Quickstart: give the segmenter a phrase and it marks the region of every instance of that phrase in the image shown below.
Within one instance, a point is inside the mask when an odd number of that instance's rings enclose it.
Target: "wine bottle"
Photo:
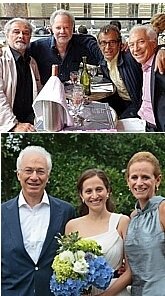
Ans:
[[[83,62],[83,67],[80,79],[80,82],[83,86],[85,95],[90,95],[91,93],[90,87],[91,83],[91,79],[87,69],[87,58],[85,55],[83,58],[82,56]]]
[[[53,64],[52,67],[52,76],[58,76],[58,65],[57,64]]]

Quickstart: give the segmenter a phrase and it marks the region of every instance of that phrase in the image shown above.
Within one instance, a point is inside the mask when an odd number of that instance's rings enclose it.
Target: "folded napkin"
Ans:
[[[36,98],[33,103],[33,107],[35,115],[35,120],[37,125],[37,122],[42,121],[43,123],[43,129],[49,131],[57,131],[61,130],[65,126],[72,126],[73,124],[73,119],[69,113],[69,111],[67,105],[64,87],[60,80],[57,76],[51,76],[40,92]]]
[[[141,132],[145,132],[146,128],[146,121],[138,118],[128,118],[124,119],[118,120],[117,125],[117,130],[120,132],[130,132],[134,133],[139,132],[137,133]]]
[[[98,83],[96,84],[91,84],[91,91],[94,92],[113,92],[113,84],[111,83]]]

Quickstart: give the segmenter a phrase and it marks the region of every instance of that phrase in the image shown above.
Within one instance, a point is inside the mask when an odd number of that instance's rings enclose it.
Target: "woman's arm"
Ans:
[[[100,294],[97,295],[102,296],[115,296],[119,293],[125,288],[129,285],[131,284],[132,278],[131,271],[126,258],[124,258],[125,260],[125,271],[107,290]],[[118,227],[118,231],[122,237],[124,240],[125,238],[129,222],[130,221],[129,217],[125,216],[123,216],[120,220],[119,226]]]
[[[165,201],[164,201],[160,204],[159,209],[160,221],[162,226],[165,232]]]

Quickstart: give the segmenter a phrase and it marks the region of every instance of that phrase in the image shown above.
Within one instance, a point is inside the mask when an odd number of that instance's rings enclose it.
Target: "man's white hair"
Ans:
[[[151,25],[144,25],[138,24],[134,26],[133,26],[130,31],[129,34],[129,40],[131,36],[135,31],[142,31],[146,32],[146,34],[150,41],[157,41],[157,34]]]
[[[52,162],[50,153],[45,150],[46,149],[40,146],[28,146],[22,150],[19,155],[17,159],[17,164],[16,162],[17,170],[17,171],[21,169],[21,164],[22,160],[25,155],[34,153],[39,154],[45,158],[47,163],[48,169],[48,173],[50,173],[52,168]]]

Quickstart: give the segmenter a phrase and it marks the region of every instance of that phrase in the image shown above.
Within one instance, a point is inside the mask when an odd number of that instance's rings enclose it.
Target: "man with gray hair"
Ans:
[[[158,46],[157,34],[151,26],[147,25],[136,25],[130,30],[129,41],[128,45],[131,53],[135,60],[142,65],[143,75],[143,88],[142,103],[140,108],[138,114],[142,119],[146,120],[147,131],[152,131],[165,132],[165,74],[162,75],[158,72],[154,72],[156,52],[157,52]]]
[[[34,119],[34,115],[32,107],[33,100],[37,95],[38,91],[41,89],[40,78],[37,65],[34,59],[30,57],[27,51],[27,48],[29,44],[32,32],[32,27],[30,23],[25,19],[19,18],[14,18],[7,22],[4,28],[7,44],[3,49],[2,55],[0,58],[0,131],[3,132],[13,131],[16,132],[27,132],[35,130],[33,125]]]
[[[75,214],[74,208],[67,202],[51,196],[44,190],[48,182],[52,166],[51,156],[43,147],[37,146],[28,146],[21,151],[17,159],[17,177],[21,185],[22,189],[18,196],[2,204],[1,215],[1,242],[1,259],[2,265],[1,269],[2,273],[1,288],[2,295],[7,296],[53,296],[49,287],[50,278],[52,274],[52,270],[51,266],[58,247],[57,240],[58,233],[64,234],[65,225],[70,219],[74,218]]]
[[[74,17],[69,11],[61,9],[53,12],[50,18],[50,24],[53,32],[52,36],[45,38],[41,38],[31,43],[30,48],[30,53],[35,59],[38,65],[39,70],[41,77],[41,81],[43,85],[45,84],[51,75],[52,64],[57,64],[59,67],[59,71],[58,75],[60,80],[63,82],[70,80],[70,72],[79,69],[79,66],[82,61],[82,56],[87,56],[87,62],[90,64],[98,64],[99,60],[102,59],[102,55],[97,45],[96,38],[90,35],[86,34],[74,34],[75,21]]]

